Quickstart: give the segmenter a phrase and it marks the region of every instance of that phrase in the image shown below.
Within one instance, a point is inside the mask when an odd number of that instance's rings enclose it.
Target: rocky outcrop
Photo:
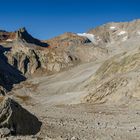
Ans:
[[[22,72],[24,75],[29,76],[39,71],[47,74],[48,73],[58,72],[63,69],[71,66],[78,61],[75,55],[74,54],[70,54],[64,50],[62,49],[60,50],[52,48],[50,49],[46,48],[38,49],[31,48],[27,46],[26,47],[24,43],[24,47],[21,46],[21,44],[16,45],[18,46],[13,47],[11,51],[7,52],[5,52],[5,56],[7,57],[8,61],[8,63],[12,65],[15,68]]]
[[[30,113],[26,110],[20,105],[12,99],[10,98],[5,98],[0,104],[0,131],[1,137],[3,137],[9,135],[32,135],[37,133],[38,132],[39,132],[41,126],[41,122],[39,122],[39,121],[34,115]]]
[[[96,72],[94,76],[92,76],[88,82],[89,92],[89,93],[85,98],[85,99],[87,102],[98,103],[107,103],[116,104],[129,102],[129,99],[140,99],[139,92],[139,87],[140,83],[139,78],[140,71],[139,73],[140,65],[140,53],[139,48],[136,49],[132,51],[131,49],[131,52],[121,53],[112,57],[104,62],[99,68]]]
[[[66,53],[67,57],[68,56],[74,60],[78,60],[80,62],[85,62],[94,61],[98,59],[100,59],[104,57],[108,54],[107,49],[102,47],[98,47],[94,44],[93,44],[91,40],[84,36],[78,36],[80,35],[73,33],[69,33],[69,32],[61,35],[45,41],[45,42],[49,43],[51,48],[55,48],[56,51],[59,51],[64,50],[62,51]]]
[[[48,47],[48,44],[40,41],[40,40],[37,39],[32,37],[27,31],[25,28],[20,28],[20,29],[14,32],[9,32],[2,30],[0,30],[0,42],[5,43],[10,43],[14,41],[19,41],[19,42],[21,41],[37,45],[43,47]]]
[[[0,88],[0,96],[5,96],[6,94],[6,89],[4,89],[1,85]]]
[[[19,70],[15,69],[12,65],[9,64],[7,58],[4,54],[5,51],[9,51],[10,50],[5,48],[1,46],[0,47],[0,85],[6,89],[8,91],[12,89],[14,83],[15,84],[20,83],[20,82],[25,80],[26,79]]]
[[[28,43],[34,44],[42,47],[48,47],[48,44],[40,41],[40,40],[37,39],[31,36],[27,31],[25,27],[24,28],[20,28],[19,30],[15,32],[16,36],[16,40],[20,40],[24,41]]]
[[[0,42],[10,42],[16,39],[16,33],[12,32],[7,32],[3,30],[0,30]]]
[[[62,47],[75,46],[76,46],[84,44],[91,43],[91,42],[88,38],[79,36],[77,34],[68,32],[63,34],[48,40],[44,41],[45,42],[49,44],[51,48],[52,47],[60,47],[58,48]]]

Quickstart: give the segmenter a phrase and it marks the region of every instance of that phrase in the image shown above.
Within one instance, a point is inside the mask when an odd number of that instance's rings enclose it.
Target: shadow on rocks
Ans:
[[[7,98],[0,104],[0,127],[1,129],[5,128],[9,129],[9,135],[33,135],[37,134],[40,130],[42,124],[35,115],[32,114],[15,101],[13,99],[5,97]]]
[[[0,85],[1,85],[8,91],[10,91],[12,89],[13,85],[13,84],[17,84],[25,80],[26,80],[25,76],[18,70],[13,66],[9,64],[7,58],[4,54],[5,53],[11,50],[11,48],[6,48],[0,45]]]

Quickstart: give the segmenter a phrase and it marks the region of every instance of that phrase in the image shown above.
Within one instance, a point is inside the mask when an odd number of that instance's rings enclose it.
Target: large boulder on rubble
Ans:
[[[9,135],[33,135],[39,132],[41,126],[41,122],[32,114],[26,110],[20,105],[15,101],[12,99],[8,97],[7,97],[3,99],[3,100],[0,104],[0,131],[1,137],[3,137]],[[5,132],[6,129],[6,134]]]

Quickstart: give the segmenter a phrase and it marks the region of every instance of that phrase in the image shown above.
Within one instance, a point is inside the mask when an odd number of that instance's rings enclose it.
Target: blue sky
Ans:
[[[128,21],[140,18],[140,0],[0,0],[0,29],[8,30],[9,31],[13,31],[21,27],[26,27],[31,34],[37,38],[42,39],[47,39],[56,36],[65,32],[85,32],[91,28],[95,27],[108,22],[117,21]]]

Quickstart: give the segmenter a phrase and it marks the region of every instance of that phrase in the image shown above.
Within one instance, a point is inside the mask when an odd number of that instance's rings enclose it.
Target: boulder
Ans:
[[[9,135],[34,135],[39,132],[41,126],[41,122],[32,114],[25,109],[15,101],[12,99],[8,97],[6,97],[0,104],[0,131],[3,137]],[[6,133],[5,131],[6,129]]]

